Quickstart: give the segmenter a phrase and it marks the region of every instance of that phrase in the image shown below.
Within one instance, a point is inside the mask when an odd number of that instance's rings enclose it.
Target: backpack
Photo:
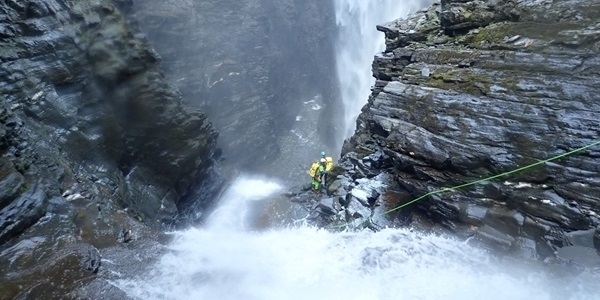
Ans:
[[[309,170],[308,171],[308,175],[312,178],[314,178],[317,173],[317,172],[319,168],[319,162],[313,162]]]
[[[326,164],[325,169],[326,171],[330,171],[333,167],[334,163],[333,162],[333,158],[331,157],[327,157],[325,158],[326,160]]]

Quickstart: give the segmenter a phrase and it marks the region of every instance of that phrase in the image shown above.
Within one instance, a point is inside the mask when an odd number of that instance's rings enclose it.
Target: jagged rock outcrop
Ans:
[[[156,54],[144,39],[137,36],[111,1],[33,0],[24,1],[7,0],[0,2],[0,91],[2,98],[0,105],[0,275],[1,298],[63,298],[68,293],[97,279],[89,274],[102,274],[101,256],[109,249],[124,249],[117,240],[120,231],[131,231],[136,240],[128,243],[127,248],[148,247],[159,234],[149,228],[162,228],[161,224],[175,224],[185,213],[185,208],[209,206],[222,183],[214,162],[220,157],[216,147],[217,133],[204,114],[183,104],[181,96],[164,78]],[[193,190],[202,186],[202,193]]]
[[[600,105],[597,98],[600,88],[597,83],[600,75],[600,4],[594,1],[443,1],[406,19],[377,26],[386,36],[386,50],[374,58],[373,71],[376,81],[372,94],[358,121],[356,134],[345,144],[341,161],[343,172],[338,178],[342,185],[332,191],[345,204],[346,217],[351,203],[362,203],[371,209],[372,220],[379,225],[403,225],[437,229],[480,241],[496,249],[534,259],[552,258],[558,248],[570,246],[594,246],[595,229],[600,225],[600,181],[598,177],[600,146],[596,146],[563,158],[504,176],[458,189],[437,193],[398,211],[385,211],[430,192],[474,181],[518,168],[600,141]],[[377,176],[387,177],[377,181],[387,186],[368,204],[355,194],[361,180],[371,180]],[[569,234],[585,232],[585,239],[572,239]]]
[[[173,206],[187,193],[190,186],[200,178],[211,176],[212,159],[215,155],[216,133],[203,114],[184,109],[176,92],[166,84],[157,66],[157,56],[143,41],[135,37],[114,7],[108,3],[91,4],[56,1],[32,1],[20,3],[10,1],[4,8],[6,19],[5,42],[2,65],[5,101],[16,121],[10,121],[21,128],[14,143],[19,143],[25,150],[42,148],[81,164],[83,169],[99,178],[115,172],[123,178],[93,179],[115,190],[115,197],[141,215],[165,220],[173,218],[177,211],[163,206]],[[27,139],[39,142],[27,147]],[[22,156],[23,149],[16,149],[16,155]],[[62,186],[61,193],[69,190],[70,186]]]
[[[330,74],[335,65],[334,53],[335,27],[333,1],[252,0],[246,1],[225,0],[193,1],[133,0],[129,19],[138,24],[161,57],[168,77],[181,92],[185,101],[205,111],[219,132],[219,145],[223,150],[226,164],[242,170],[249,170],[280,177],[295,177],[297,173],[304,177],[307,156],[316,155],[325,149],[332,149],[335,140],[332,136],[336,122],[334,116],[340,117],[337,101],[337,79]],[[318,124],[308,124],[312,131],[320,131],[315,137],[291,131],[307,117],[300,113],[308,105],[311,112],[320,113]],[[289,144],[302,145],[288,149],[284,148]],[[304,150],[312,154],[303,155]]]

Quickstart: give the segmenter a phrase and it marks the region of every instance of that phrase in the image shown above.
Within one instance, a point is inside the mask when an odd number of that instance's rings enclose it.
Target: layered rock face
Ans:
[[[242,170],[259,171],[282,177],[287,176],[286,169],[302,164],[302,169],[293,171],[304,176],[307,160],[300,152],[311,146],[305,143],[291,151],[282,148],[288,144],[303,144],[304,139],[319,146],[312,150],[312,155],[333,147],[334,115],[340,115],[336,105],[337,80],[330,74],[334,66],[333,50],[335,22],[332,1],[283,1],[267,0],[233,1],[229,0],[193,1],[133,0],[130,18],[138,24],[161,57],[168,77],[182,93],[185,101],[205,111],[219,132],[219,145],[223,150],[226,164]],[[320,114],[318,124],[311,125],[313,131],[319,131],[319,135],[295,137],[290,131],[306,116],[297,117],[307,104],[320,110],[313,111]]]
[[[92,280],[88,273],[98,271],[102,249],[115,246],[120,231],[123,241],[130,239],[132,233],[138,237],[154,234],[148,227],[137,224],[137,219],[152,227],[176,222],[184,209],[192,205],[203,206],[213,199],[219,186],[219,178],[213,162],[219,157],[215,147],[217,134],[205,115],[182,104],[181,95],[166,82],[159,68],[157,56],[144,40],[135,36],[119,12],[110,1],[30,0],[0,2],[0,89],[3,99],[0,105],[0,276],[1,298],[53,298],[47,291],[62,295]],[[198,185],[204,186],[202,193],[189,193]]]
[[[473,239],[493,248],[535,259],[551,258],[558,248],[571,246],[600,248],[600,242],[593,237],[600,222],[600,180],[598,176],[600,146],[591,147],[563,158],[497,178],[434,194],[405,208],[391,212],[386,211],[429,192],[461,185],[509,171],[600,141],[600,106],[598,101],[600,66],[600,4],[594,1],[443,1],[406,19],[379,26],[386,36],[387,51],[376,56],[372,66],[376,82],[368,102],[359,118],[356,134],[344,146],[340,177],[329,187],[334,196],[332,204],[321,202],[318,211],[326,219],[319,222],[363,220],[371,216],[371,225],[402,225],[437,229]]]

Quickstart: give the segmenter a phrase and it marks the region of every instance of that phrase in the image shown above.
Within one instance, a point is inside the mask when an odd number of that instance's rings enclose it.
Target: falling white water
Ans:
[[[263,179],[250,177],[245,175],[240,175],[225,192],[219,201],[219,206],[209,217],[207,223],[208,228],[218,231],[223,230],[246,230],[251,217],[251,202],[263,200],[272,194],[282,189],[278,183]]]
[[[166,254],[141,277],[116,280],[114,284],[135,299],[217,299],[221,300],[340,299],[458,299],[462,300],[497,299],[596,299],[597,282],[600,278],[597,273],[584,272],[553,279],[543,268],[514,262],[500,261],[489,254],[466,243],[439,236],[419,234],[408,229],[386,229],[376,233],[369,231],[335,233],[307,226],[256,231],[249,230],[244,226],[252,216],[246,213],[253,202],[264,200],[279,189],[277,184],[268,180],[242,177],[231,186],[222,199],[225,208],[213,213],[209,227],[172,233],[175,237]]]
[[[341,95],[344,106],[344,126],[343,139],[350,137],[354,133],[356,119],[367,100],[370,93],[370,89],[374,82],[372,75],[371,67],[375,54],[381,52],[385,49],[385,41],[383,33],[376,31],[376,25],[392,21],[399,18],[405,17],[409,14],[435,1],[433,0],[335,0],[336,17],[339,33],[336,49],[337,74],[340,81]]]

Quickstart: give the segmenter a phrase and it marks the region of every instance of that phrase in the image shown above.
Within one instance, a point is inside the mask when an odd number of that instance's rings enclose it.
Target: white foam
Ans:
[[[167,254],[145,272],[134,278],[119,278],[111,282],[135,299],[220,299],[224,300],[337,299],[458,299],[463,300],[528,299],[595,299],[599,274],[592,273],[574,278],[553,279],[543,268],[534,268],[521,263],[509,263],[496,259],[485,251],[456,240],[438,236],[420,234],[407,229],[386,229],[375,233],[367,230],[359,232],[332,232],[300,224],[295,228],[283,228],[257,232],[248,230],[239,225],[247,221],[248,216],[243,213],[252,202],[261,201],[282,188],[275,182],[243,175],[224,193],[222,207],[236,207],[231,210],[224,209],[212,215],[209,226],[177,232]],[[379,185],[374,181],[369,184]]]
[[[169,253],[145,276],[128,280],[117,281],[117,285],[135,299],[245,299],[249,300],[292,299],[471,299],[553,299],[554,290],[549,279],[539,270],[526,271],[494,260],[485,252],[460,242],[433,235],[421,235],[406,229],[388,229],[375,233],[369,231],[334,233],[310,227],[300,227],[259,233],[194,229],[178,233]],[[561,295],[567,299],[583,299],[594,294],[568,294]],[[562,288],[570,283],[565,281]]]
[[[218,229],[239,230],[243,230],[246,226],[249,217],[248,202],[258,201],[266,198],[282,189],[281,185],[274,181],[259,177],[241,174],[224,193],[219,201],[219,206],[210,216],[207,223],[209,228]]]

